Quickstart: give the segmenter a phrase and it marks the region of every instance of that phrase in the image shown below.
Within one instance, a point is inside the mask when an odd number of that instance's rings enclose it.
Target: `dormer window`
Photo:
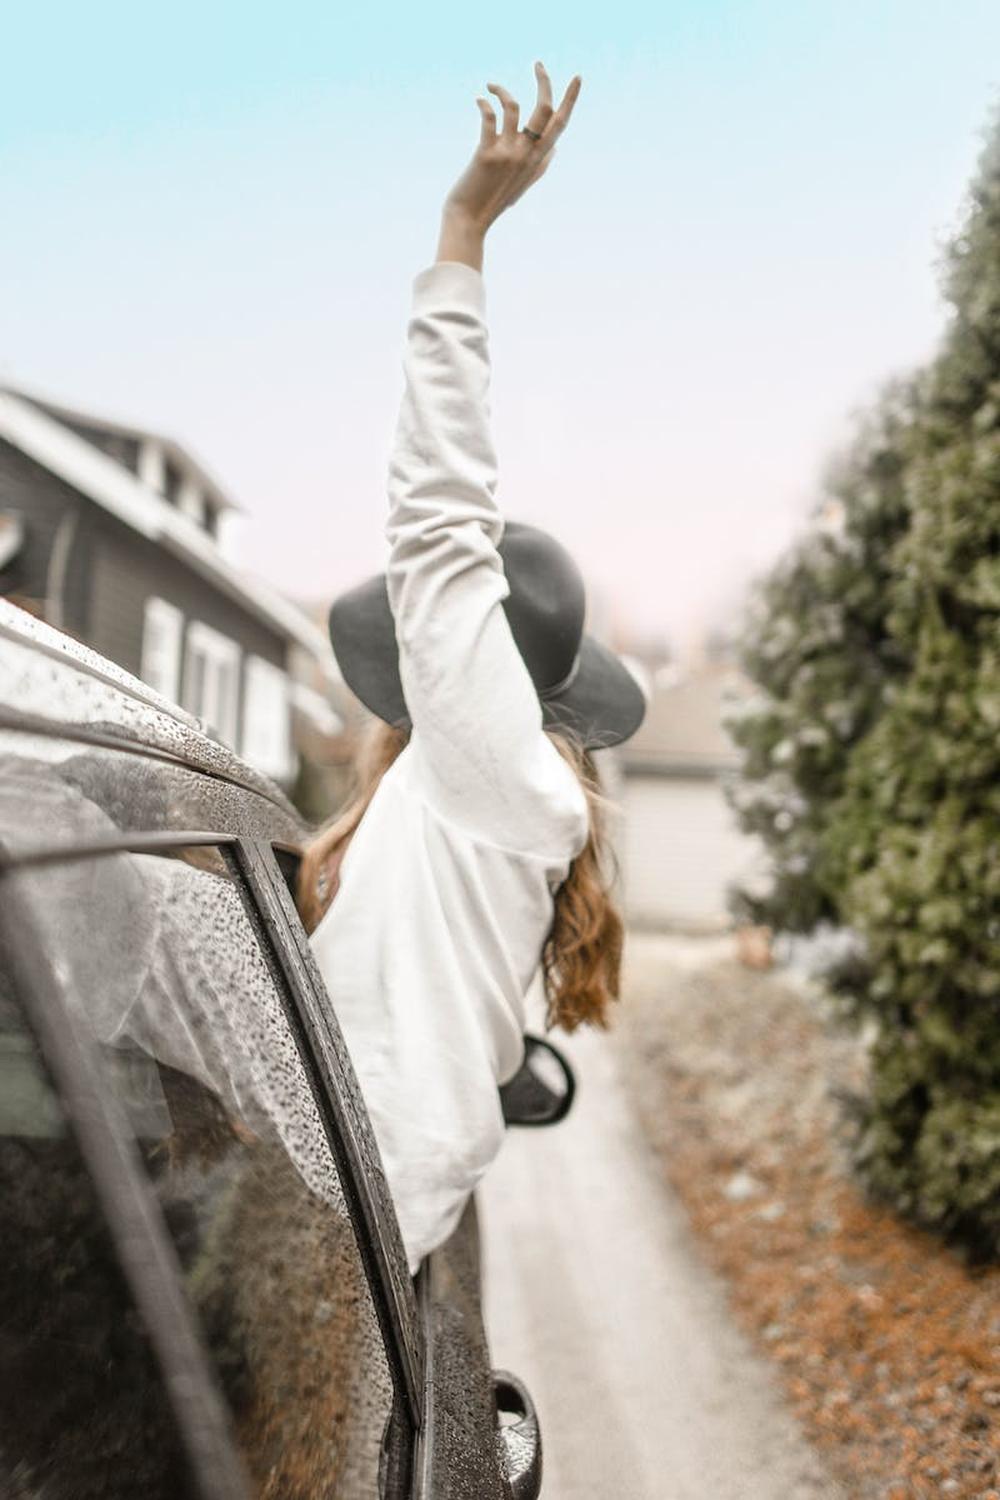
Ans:
[[[163,444],[151,437],[141,440],[138,453],[138,476],[142,482],[161,496],[165,501],[191,520],[203,531],[214,539],[218,539],[220,506],[206,491],[206,486],[195,466],[179,462]]]
[[[165,499],[172,505],[178,506],[183,484],[182,476],[178,468],[168,458],[164,465],[162,492]]]

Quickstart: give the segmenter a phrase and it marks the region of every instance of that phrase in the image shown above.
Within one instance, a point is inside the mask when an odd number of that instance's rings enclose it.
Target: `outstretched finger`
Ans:
[[[517,134],[519,115],[519,105],[507,89],[499,85],[491,83],[487,85],[489,92],[495,94],[502,104],[504,117],[503,136],[504,140],[513,140]]]
[[[487,100],[481,97],[477,97],[476,102],[481,114],[481,129],[480,144],[486,146],[491,144],[495,141],[497,133],[497,125],[496,118],[493,108]]]
[[[539,135],[543,133],[553,115],[552,93],[551,80],[541,61],[535,63],[535,70],[537,85],[537,99],[535,107],[526,127]]]
[[[565,128],[568,123],[580,91],[582,80],[580,75],[574,75],[567,88],[559,107],[552,117],[546,135],[554,140]]]

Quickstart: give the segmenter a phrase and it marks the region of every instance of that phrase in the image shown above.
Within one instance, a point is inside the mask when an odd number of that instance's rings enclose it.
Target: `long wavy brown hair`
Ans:
[[[610,803],[602,791],[594,759],[577,738],[565,731],[545,731],[576,773],[586,795],[589,813],[588,840],[555,895],[553,920],[541,953],[549,1024],[572,1031],[582,1024],[608,1027],[611,1003],[619,998],[624,925],[611,893],[615,865],[606,832],[606,816]],[[296,889],[297,904],[307,931],[313,931],[336,894],[341,860],[383,776],[407,743],[410,734],[375,720],[362,740],[356,762],[355,789],[344,806],[304,845]]]

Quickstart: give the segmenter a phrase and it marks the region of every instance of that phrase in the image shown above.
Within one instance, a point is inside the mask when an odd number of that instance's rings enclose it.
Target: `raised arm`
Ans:
[[[542,732],[542,715],[536,691],[511,634],[502,603],[509,593],[498,548],[504,525],[495,503],[497,466],[488,413],[490,368],[482,265],[485,236],[493,221],[545,172],[579,91],[580,79],[573,79],[558,110],[553,110],[547,73],[537,64],[538,101],[525,132],[518,131],[518,106],[505,89],[489,85],[504,107],[500,131],[488,102],[478,99],[483,124],[475,156],[446,199],[436,262],[415,277],[404,364],[405,386],[389,470],[389,596],[396,627],[402,683],[413,725],[413,753],[430,798],[442,814],[497,842],[541,849],[565,843],[565,825],[579,820],[578,798],[568,807],[566,768]]]

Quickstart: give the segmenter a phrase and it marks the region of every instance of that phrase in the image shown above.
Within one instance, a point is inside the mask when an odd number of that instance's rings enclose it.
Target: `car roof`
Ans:
[[[155,754],[257,793],[301,824],[302,819],[280,788],[208,733],[204,723],[148,687],[145,683],[85,645],[0,598],[0,727],[16,728]]]

